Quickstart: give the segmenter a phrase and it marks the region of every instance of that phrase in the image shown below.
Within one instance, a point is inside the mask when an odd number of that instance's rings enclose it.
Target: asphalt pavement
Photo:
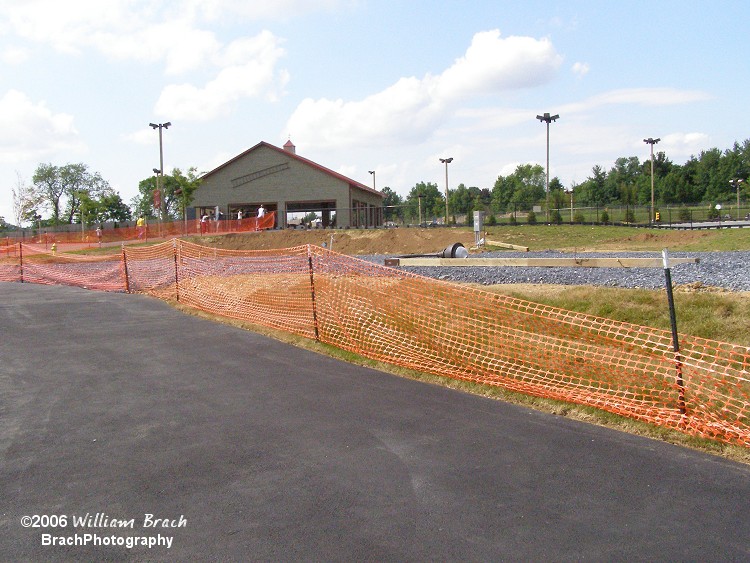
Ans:
[[[242,330],[183,314],[160,301],[143,296],[89,291],[72,287],[0,283],[0,553],[3,560],[238,560],[413,561],[568,560],[572,561],[750,560],[750,467],[703,453],[348,364]]]

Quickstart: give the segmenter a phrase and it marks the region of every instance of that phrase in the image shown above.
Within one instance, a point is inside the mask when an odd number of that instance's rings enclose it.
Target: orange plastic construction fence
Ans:
[[[146,242],[183,236],[224,234],[234,232],[251,232],[272,229],[276,226],[276,212],[270,212],[261,217],[249,217],[242,219],[225,219],[203,223],[198,220],[160,222],[154,219],[142,227],[130,226],[97,230],[95,226],[89,226],[71,231],[49,231],[35,232],[33,236],[21,242],[35,245],[49,250],[54,242],[58,247],[72,245],[76,248],[84,248],[120,242]],[[0,239],[0,258],[8,245],[19,242],[14,239]]]
[[[680,353],[673,352],[670,332],[572,312],[419,276],[308,245],[284,250],[262,251],[229,251],[176,240],[149,247],[122,249],[120,290],[144,292],[166,299],[173,299],[206,311],[301,335],[374,359],[436,375],[499,386],[519,392],[586,405],[692,434],[750,447],[750,348],[680,334]],[[72,271],[86,264],[85,285],[93,288],[90,262],[60,263],[67,274],[60,283],[72,283]]]

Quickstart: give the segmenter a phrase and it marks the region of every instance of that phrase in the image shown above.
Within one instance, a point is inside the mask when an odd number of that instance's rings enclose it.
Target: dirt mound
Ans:
[[[206,237],[196,237],[193,241],[205,245],[234,250],[263,250],[292,247],[309,244],[331,246],[334,251],[349,255],[426,253],[438,252],[458,241],[468,248],[474,245],[474,233],[468,229],[450,228],[421,229],[417,228],[395,228],[391,229],[348,230],[280,230]]]

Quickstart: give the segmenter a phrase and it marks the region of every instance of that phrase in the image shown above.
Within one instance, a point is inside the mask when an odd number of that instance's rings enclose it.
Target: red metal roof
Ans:
[[[276,151],[290,158],[295,159],[304,164],[320,171],[359,189],[384,197],[382,193],[368,186],[334,171],[310,160],[300,156],[292,152],[263,141],[254,146],[203,175],[201,178],[205,178],[212,175],[220,170],[252,152],[262,146]],[[290,139],[284,146],[292,143]]]

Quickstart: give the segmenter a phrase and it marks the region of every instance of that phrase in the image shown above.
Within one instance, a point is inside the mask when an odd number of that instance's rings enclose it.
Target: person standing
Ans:
[[[145,234],[146,224],[143,215],[140,215],[136,223],[137,231],[137,235],[138,239],[143,239]]]
[[[99,247],[101,247],[102,241],[102,231],[101,226],[97,226],[96,230],[96,234],[98,242]]]

